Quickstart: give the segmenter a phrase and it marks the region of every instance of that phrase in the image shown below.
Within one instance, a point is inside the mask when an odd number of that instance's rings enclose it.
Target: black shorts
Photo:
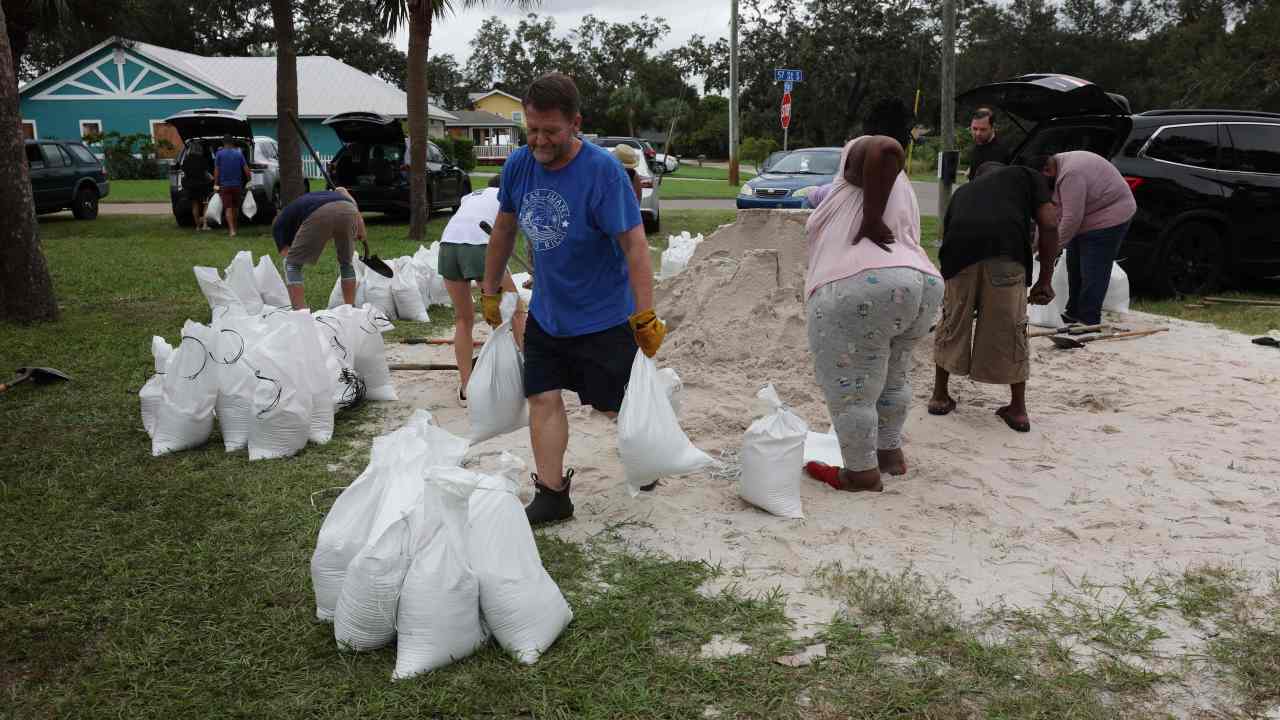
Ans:
[[[548,335],[530,313],[527,317],[524,339],[524,384],[526,397],[554,390],[569,390],[577,393],[582,404],[589,405],[602,412],[618,412],[620,408],[638,347],[628,323],[587,335],[560,338]]]

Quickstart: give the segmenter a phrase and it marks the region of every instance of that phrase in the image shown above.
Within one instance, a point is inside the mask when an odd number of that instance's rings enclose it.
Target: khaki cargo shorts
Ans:
[[[1030,378],[1029,341],[1026,333],[1028,294],[1025,269],[1021,263],[1003,257],[988,259],[971,265],[952,278],[946,280],[942,316],[935,335],[935,364],[953,375],[968,376],[978,382],[1007,385],[1025,382]]]
[[[329,240],[333,240],[340,264],[351,264],[354,253],[354,243],[358,228],[359,212],[355,204],[344,201],[335,201],[326,204],[315,210],[303,221],[294,238],[287,257],[287,262],[297,265],[314,265],[318,261],[325,246]]]

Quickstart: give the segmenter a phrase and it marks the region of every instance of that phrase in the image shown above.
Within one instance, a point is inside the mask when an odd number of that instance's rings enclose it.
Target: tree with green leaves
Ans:
[[[427,177],[428,105],[427,63],[433,21],[452,11],[455,3],[464,9],[473,8],[484,4],[484,0],[458,0],[457,4],[450,0],[373,0],[377,3],[381,29],[388,36],[407,24],[409,32],[407,86],[410,153],[410,199],[411,209],[409,239],[417,241],[424,241],[427,221],[430,215],[430,201]],[[506,4],[526,9],[538,4],[539,0],[505,0]]]
[[[616,89],[610,96],[610,114],[618,118],[625,118],[629,136],[636,137],[637,118],[648,109],[649,98],[641,88],[633,86],[624,86]]]
[[[688,103],[679,98],[667,98],[657,103],[655,110],[655,118],[667,124],[666,140],[663,149],[663,153],[669,155],[672,151],[677,124],[680,120],[688,115],[690,111]]]

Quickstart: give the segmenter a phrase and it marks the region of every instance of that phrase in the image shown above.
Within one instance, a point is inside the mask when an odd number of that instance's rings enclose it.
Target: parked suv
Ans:
[[[70,208],[76,219],[87,220],[97,218],[100,199],[108,195],[109,184],[105,170],[99,160],[81,142],[63,141],[39,141],[29,140],[24,143],[35,207],[38,214],[50,213]]]
[[[258,209],[252,222],[270,223],[281,208],[278,142],[269,137],[255,137],[246,116],[230,110],[207,108],[185,111],[166,118],[165,122],[173,126],[183,141],[183,146],[169,171],[170,189],[172,211],[178,224],[186,228],[193,224],[190,200],[182,186],[182,165],[191,148],[199,143],[209,161],[212,173],[213,154],[223,146],[224,137],[229,134],[244,154],[253,175],[246,189],[252,191]]]
[[[348,189],[361,209],[404,215],[410,212],[410,182],[409,147],[402,127],[397,119],[370,112],[346,112],[329,117],[322,123],[333,129],[343,145],[328,166],[329,175],[335,183]],[[427,150],[428,183],[427,200],[429,211],[446,208],[457,210],[463,197],[473,191],[468,174],[460,168],[434,143],[429,142]]]
[[[1014,153],[1013,162],[1024,162],[1034,156],[1073,150],[1088,150],[1109,158],[1126,178],[1139,207],[1120,252],[1120,263],[1136,283],[1161,293],[1206,294],[1243,276],[1266,277],[1280,274],[1280,114],[1234,110],[1155,110],[1132,115],[1126,100],[1086,81],[1062,75],[1026,75],[1009,81],[978,87],[957,98],[963,104],[995,106],[1035,123]]]
[[[590,142],[610,150],[620,144],[630,145],[645,158],[646,163],[654,173],[662,174],[668,171],[664,155],[664,161],[659,161],[657,152],[650,142],[640,138],[616,136],[592,137]]]

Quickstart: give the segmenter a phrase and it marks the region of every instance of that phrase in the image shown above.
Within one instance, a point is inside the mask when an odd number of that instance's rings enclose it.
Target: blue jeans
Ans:
[[[1100,323],[1103,303],[1109,286],[1112,267],[1129,226],[1129,221],[1119,225],[1078,234],[1067,245],[1066,258],[1068,279],[1070,292],[1064,315],[1071,320],[1091,325]]]

